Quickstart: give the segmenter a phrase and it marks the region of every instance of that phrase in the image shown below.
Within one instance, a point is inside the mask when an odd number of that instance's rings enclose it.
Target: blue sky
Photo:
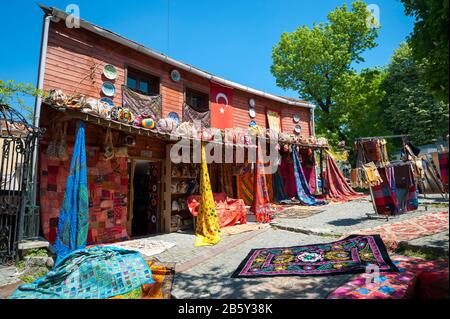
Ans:
[[[277,43],[281,34],[286,31],[291,32],[301,25],[311,26],[315,22],[325,22],[327,13],[344,3],[350,4],[352,1],[325,0],[226,0],[221,1],[201,0],[131,0],[127,1],[41,0],[44,5],[65,9],[67,5],[73,3],[79,5],[82,18],[113,31],[172,57],[233,81],[272,93],[297,97],[296,92],[286,92],[276,86],[275,80],[270,71],[272,47]],[[0,52],[0,79],[9,79],[36,84],[43,13],[38,7],[35,1],[25,0],[3,2],[0,16],[3,26],[1,33],[2,48]],[[356,68],[376,66],[387,64],[393,52],[413,29],[413,19],[404,15],[402,3],[397,0],[374,0],[367,3],[379,5],[382,28],[377,42],[378,47],[364,54],[366,62]]]

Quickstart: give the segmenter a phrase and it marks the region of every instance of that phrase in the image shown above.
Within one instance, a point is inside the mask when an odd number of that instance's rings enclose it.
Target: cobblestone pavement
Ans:
[[[446,251],[448,255],[449,249],[449,232],[447,231],[448,232],[444,232],[429,236],[418,238],[407,242],[409,246],[418,247],[427,247],[436,249],[440,249]]]
[[[201,264],[182,273],[178,273],[175,278],[173,293],[176,298],[294,298],[324,298],[332,291],[351,278],[351,275],[343,275],[324,277],[288,277],[248,278],[229,278],[251,249],[268,247],[301,245],[328,242],[333,241],[333,239],[273,229],[268,229],[267,231]]]
[[[326,234],[341,235],[349,233],[356,230],[372,228],[388,223],[385,218],[367,218],[368,214],[374,215],[373,206],[368,197],[362,199],[350,202],[327,206],[325,211],[303,219],[283,219],[275,220],[276,226],[282,229],[317,234]],[[448,210],[448,201],[436,195],[428,195],[428,199],[419,199],[420,204],[418,210],[390,218],[388,222],[393,222],[400,221],[425,214],[431,212],[436,212]],[[446,202],[447,206],[444,206]]]
[[[182,232],[153,236],[153,239],[176,243],[174,247],[156,256],[160,261],[177,262],[177,271],[174,282],[173,295],[178,298],[324,298],[332,291],[350,279],[353,275],[342,275],[322,277],[291,277],[243,278],[230,278],[232,274],[251,249],[257,248],[302,245],[335,241],[336,237],[324,236],[322,234],[332,234],[337,236],[357,229],[370,228],[386,223],[386,219],[368,219],[366,213],[374,214],[372,204],[367,198],[347,203],[330,205],[326,207],[324,211],[303,219],[281,219],[278,223],[284,226],[298,228],[302,230],[312,230],[322,235],[283,230],[271,227],[231,236],[224,236],[218,245],[211,247],[194,247],[195,235],[191,232]],[[389,221],[394,222],[418,216],[430,212],[448,210],[448,202],[435,197],[420,199],[421,205],[418,211],[404,214]],[[448,250],[448,232],[441,233],[413,240],[408,243],[414,246],[439,247]],[[0,287],[11,283],[14,278],[15,267],[1,267],[0,272]]]
[[[3,286],[17,282],[18,280],[15,275],[16,271],[16,268],[13,266],[4,266],[0,265],[0,287]]]

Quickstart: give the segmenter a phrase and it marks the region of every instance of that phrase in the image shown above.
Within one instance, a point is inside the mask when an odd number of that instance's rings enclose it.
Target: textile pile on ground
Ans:
[[[30,284],[21,285],[13,294],[10,298],[13,299],[103,299],[119,295],[128,293],[144,285],[149,285],[154,283],[151,269],[138,252],[134,251],[125,250],[113,247],[95,247],[90,249],[79,250],[71,253],[62,259],[55,265],[54,269],[45,276]]]
[[[365,235],[374,234],[379,234],[390,250],[393,251],[397,248],[400,242],[407,241],[422,237],[444,232],[449,230],[449,212],[447,211],[441,212],[431,213],[390,224],[385,224],[374,228],[356,231],[357,234]]]
[[[234,199],[230,198],[224,193],[214,193],[213,195],[217,213],[219,221],[220,228],[237,225],[237,223],[244,224],[247,222],[247,210],[244,203],[242,199]],[[193,216],[197,216],[200,205],[200,195],[194,195],[187,198],[188,206],[190,211]]]
[[[399,273],[375,274],[363,274],[357,276],[331,293],[327,298],[330,299],[381,299],[432,298],[449,298],[448,282],[449,268],[448,261],[440,260],[427,261],[419,258],[415,258],[400,256],[395,256],[392,260],[399,270]]]
[[[378,266],[380,271],[391,272],[398,271],[390,259],[385,246],[380,236],[376,235],[360,236],[354,235],[338,241],[330,243],[303,246],[271,248],[253,249],[234,272],[232,277],[246,277],[253,278],[258,277],[281,276],[306,276],[329,275],[351,273],[360,273],[365,272],[368,264],[372,264]]]
[[[116,296],[109,299],[171,299],[171,294],[175,273],[175,263],[164,263],[155,258],[154,258],[147,262],[148,266],[150,267],[152,272],[152,276],[155,282],[152,284],[145,284],[141,286],[126,294]]]

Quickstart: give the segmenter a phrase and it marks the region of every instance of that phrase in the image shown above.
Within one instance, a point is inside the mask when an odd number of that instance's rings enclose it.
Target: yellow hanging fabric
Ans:
[[[217,244],[221,238],[221,234],[219,222],[211,186],[206,159],[205,145],[202,142],[201,153],[201,165],[200,188],[200,205],[197,217],[195,246],[208,246]]]

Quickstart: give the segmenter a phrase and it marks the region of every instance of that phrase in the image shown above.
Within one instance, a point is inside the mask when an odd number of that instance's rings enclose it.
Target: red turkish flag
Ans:
[[[231,128],[233,127],[233,89],[216,83],[210,82],[210,99],[211,121],[211,127],[220,129]]]

